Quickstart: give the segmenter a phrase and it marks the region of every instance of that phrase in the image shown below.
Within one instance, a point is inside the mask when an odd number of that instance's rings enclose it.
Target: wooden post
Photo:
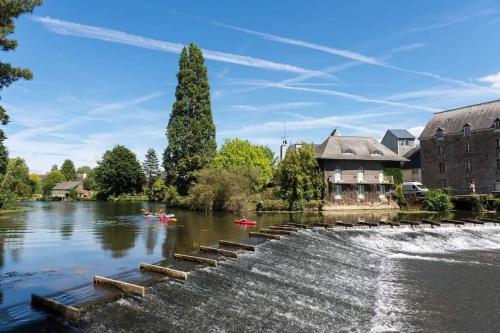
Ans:
[[[378,223],[373,222],[369,222],[362,221],[358,222],[358,224],[363,225],[369,226],[370,229],[372,226],[376,226],[374,227],[378,226]]]
[[[196,262],[213,267],[217,267],[217,261],[213,259],[206,258],[194,256],[179,254],[175,253],[174,256],[175,259],[184,260],[189,261]]]
[[[304,224],[294,223],[283,223],[285,224],[281,224],[281,226],[292,226],[301,228],[305,228],[304,229],[308,227]]]
[[[442,225],[438,222],[426,219],[422,219],[422,223],[430,224],[430,225],[434,226],[438,226]]]
[[[271,234],[284,235],[292,235],[293,233],[292,231],[288,231],[272,229],[260,229],[260,232],[265,233]]]
[[[78,322],[80,318],[81,310],[77,308],[67,305],[61,303],[55,300],[50,298],[46,298],[32,293],[31,297],[31,301],[32,305],[43,310],[63,316],[73,321]]]
[[[324,223],[312,223],[311,225],[314,227],[322,227],[327,228],[332,227],[332,225]]]
[[[255,246],[234,242],[222,240],[219,240],[219,244],[228,246],[237,247],[246,250],[251,251],[255,251]]]
[[[299,228],[295,227],[291,227],[275,226],[271,226],[267,227],[270,229],[279,230],[289,231],[298,232],[299,230]]]
[[[451,223],[457,225],[464,225],[465,223],[465,222],[457,220],[448,219],[444,219],[440,221],[443,223]]]
[[[336,221],[333,226],[343,226],[347,228],[348,227],[354,227],[354,224],[350,223],[348,223],[340,221]]]
[[[237,252],[233,251],[226,250],[217,248],[206,247],[204,246],[200,246],[200,251],[201,251],[220,254],[226,257],[237,258]]]
[[[169,268],[161,266],[148,264],[146,263],[141,263],[140,268],[142,270],[155,272],[164,274],[170,277],[183,280],[187,280],[187,276],[188,276],[187,272],[176,270]]]
[[[468,223],[479,224],[483,225],[484,223],[483,221],[471,219],[460,219],[460,220],[465,222]]]
[[[250,232],[249,235],[251,237],[262,237],[272,239],[280,239],[282,238],[278,235],[271,234],[267,233],[257,232]]]
[[[110,285],[120,290],[126,294],[130,294],[137,295],[143,297],[145,296],[145,287],[125,282],[104,277],[98,276],[94,276],[94,284],[101,284]]]
[[[418,225],[421,223],[417,221],[401,220],[400,219],[400,223],[403,224],[408,224],[412,226]]]

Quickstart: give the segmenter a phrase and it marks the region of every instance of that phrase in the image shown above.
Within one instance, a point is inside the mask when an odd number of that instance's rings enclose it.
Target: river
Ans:
[[[175,211],[178,222],[170,224],[144,219],[139,212],[141,208],[159,209],[163,207],[149,203],[61,202],[26,203],[31,208],[27,211],[0,217],[0,330],[36,331],[167,331],[184,332],[201,331],[242,332],[277,331],[297,332],[368,331],[378,332],[393,331],[437,332],[448,331],[500,331],[500,317],[496,307],[500,302],[500,227],[492,224],[481,226],[426,228],[385,228],[354,230],[339,230],[309,229],[279,241],[268,241],[259,245],[256,252],[243,254],[236,259],[222,260],[218,268],[194,268],[186,282],[167,280],[150,285],[144,299],[128,297],[90,307],[79,325],[47,317],[43,313],[30,309],[29,300],[32,293],[55,297],[70,304],[88,304],[101,297],[113,296],[113,292],[92,286],[93,275],[110,276],[149,283],[138,271],[139,263],[171,262],[173,253],[189,253],[204,245],[213,245],[220,239],[245,241],[250,230],[233,223],[235,215],[228,213],[206,213],[187,211]],[[291,221],[300,223],[361,220],[376,221],[382,219],[421,218],[425,215],[403,216],[395,211],[347,213],[303,214],[249,213],[247,217],[258,220],[258,228]]]

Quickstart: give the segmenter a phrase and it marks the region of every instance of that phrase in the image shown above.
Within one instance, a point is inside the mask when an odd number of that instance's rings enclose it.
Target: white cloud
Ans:
[[[180,53],[184,45],[179,43],[157,40],[127,33],[120,31],[82,24],[46,17],[32,16],[33,20],[42,24],[57,34],[65,35],[69,35],[94,39],[123,44],[170,53]],[[270,70],[287,72],[299,74],[313,74],[317,76],[323,76],[330,77],[328,74],[283,63],[279,63],[252,57],[239,55],[217,51],[203,49],[204,57],[211,60]]]
[[[421,48],[425,46],[425,43],[414,43],[405,45],[403,45],[392,49],[388,52],[392,53],[396,53],[405,52]]]
[[[357,52],[335,48],[318,44],[300,40],[283,37],[267,33],[260,32],[240,27],[230,25],[215,21],[209,21],[214,25],[220,26],[226,28],[242,32],[249,34],[256,35],[268,40],[286,44],[298,46],[311,49],[317,50],[331,54],[354,60],[360,62],[371,64],[376,64],[381,62],[379,60],[372,57],[363,55]]]
[[[496,72],[498,73],[494,74],[479,78],[478,81],[490,84],[491,87],[496,89],[500,89],[500,72]]]
[[[416,137],[418,138],[424,129],[425,126],[414,126],[416,127],[409,128],[408,131]]]

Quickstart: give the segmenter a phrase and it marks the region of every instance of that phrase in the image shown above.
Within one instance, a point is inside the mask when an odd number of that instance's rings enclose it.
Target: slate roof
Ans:
[[[82,183],[80,182],[82,181],[64,181],[66,182],[61,182],[56,184],[52,190],[71,190],[75,188]]]
[[[335,130],[324,142],[316,146],[317,159],[357,160],[367,160],[390,161],[398,161],[402,162],[407,161],[407,159],[399,156],[382,144],[371,137],[345,136],[341,136],[335,133]],[[345,154],[350,150],[354,154]]]
[[[420,147],[415,147],[410,150],[405,154],[402,156],[410,161],[403,163],[401,168],[404,169],[414,169],[421,168],[421,166]]]
[[[388,132],[392,133],[396,138],[401,139],[415,139],[415,136],[405,129],[389,129]]]
[[[442,129],[444,135],[449,134],[461,133],[465,124],[470,124],[472,131],[487,129],[492,128],[496,119],[500,119],[500,100],[496,100],[494,101],[488,102],[435,113],[424,129],[419,139],[429,138],[435,136],[438,127]]]

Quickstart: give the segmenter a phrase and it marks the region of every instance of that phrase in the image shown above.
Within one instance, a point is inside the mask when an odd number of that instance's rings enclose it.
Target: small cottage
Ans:
[[[76,181],[68,181],[57,183],[52,190],[51,193],[52,198],[56,199],[65,200],[69,199],[72,191],[76,191],[78,198],[86,198],[90,197],[89,191],[84,190],[83,185],[83,180],[78,180]]]

